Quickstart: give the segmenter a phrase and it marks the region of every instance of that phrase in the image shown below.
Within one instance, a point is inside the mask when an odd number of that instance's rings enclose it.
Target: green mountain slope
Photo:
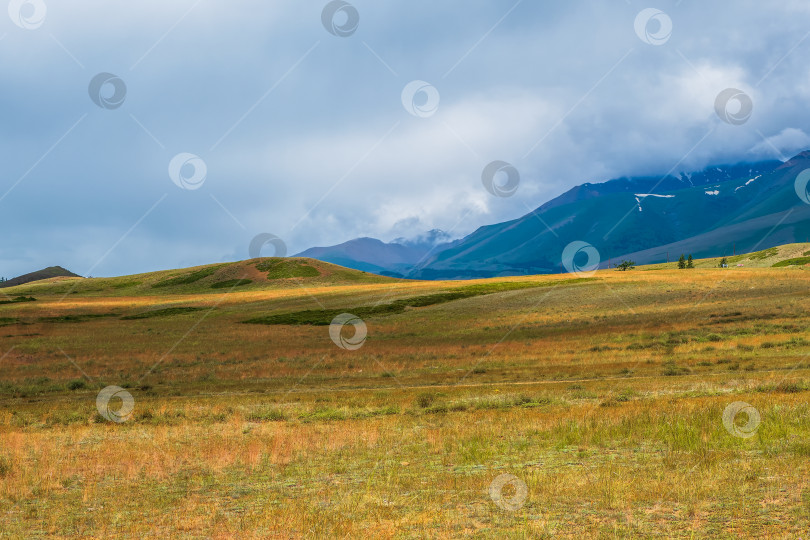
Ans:
[[[659,182],[619,180],[602,185],[580,186],[573,195],[566,195],[516,220],[480,228],[453,247],[439,253],[415,274],[419,277],[433,279],[460,277],[482,277],[505,274],[528,274],[560,272],[563,249],[571,242],[584,240],[599,251],[603,267],[612,259],[628,257],[641,264],[666,261],[667,252],[684,252],[703,257],[752,251],[777,245],[806,240],[810,235],[810,205],[804,204],[795,193],[794,184],[797,174],[810,167],[810,153],[802,153],[786,163],[770,162],[727,168],[716,168],[714,176],[706,174],[697,181],[695,177],[665,179]]]

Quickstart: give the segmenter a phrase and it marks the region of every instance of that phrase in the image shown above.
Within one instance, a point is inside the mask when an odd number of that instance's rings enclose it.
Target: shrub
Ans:
[[[668,362],[664,367],[662,374],[665,376],[675,376],[687,374],[691,371],[687,368],[678,366],[673,362]]]
[[[69,382],[67,387],[71,390],[75,390],[84,389],[88,386],[87,385],[85,381],[81,379],[77,379]]]
[[[422,393],[417,396],[416,400],[416,404],[421,408],[427,408],[434,404],[436,398],[435,394],[431,393]]]

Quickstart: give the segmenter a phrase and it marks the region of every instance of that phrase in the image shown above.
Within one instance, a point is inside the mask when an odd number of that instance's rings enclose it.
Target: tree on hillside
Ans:
[[[720,260],[719,266],[720,268],[724,268],[727,267],[728,264],[727,259],[726,257],[722,257],[721,262]]]
[[[624,260],[623,262],[616,266],[619,270],[624,271],[635,268],[635,263],[634,261]]]
[[[686,260],[684,255],[682,253],[678,261],[678,267],[679,269],[683,269],[686,268]]]
[[[687,265],[686,268],[694,268],[693,259],[692,255],[690,254],[688,257]]]

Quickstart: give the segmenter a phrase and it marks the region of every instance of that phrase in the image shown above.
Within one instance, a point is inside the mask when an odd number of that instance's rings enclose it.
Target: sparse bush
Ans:
[[[416,404],[420,407],[424,409],[429,407],[434,404],[436,399],[436,395],[432,393],[420,393],[416,398]]]
[[[689,369],[685,367],[678,366],[672,361],[665,364],[664,369],[662,373],[665,376],[675,376],[682,375],[690,373]]]
[[[70,390],[74,390],[85,389],[87,386],[86,382],[82,379],[79,379],[68,382],[68,387]]]

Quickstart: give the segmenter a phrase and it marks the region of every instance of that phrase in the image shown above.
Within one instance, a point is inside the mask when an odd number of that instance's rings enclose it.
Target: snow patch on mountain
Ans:
[[[735,187],[735,192],[742,188],[743,187],[747,186],[762,176],[763,175],[759,175],[755,177],[750,179],[744,184],[743,185],[736,188]]]
[[[638,208],[641,213],[642,209],[641,202],[641,198],[649,197],[666,198],[674,198],[676,195],[665,195],[655,194],[644,193],[640,194],[634,194],[638,207]]]

